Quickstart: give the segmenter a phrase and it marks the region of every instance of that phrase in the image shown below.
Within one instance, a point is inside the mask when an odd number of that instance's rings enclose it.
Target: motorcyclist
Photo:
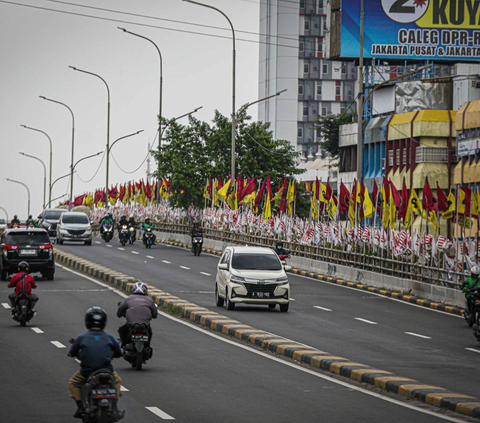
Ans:
[[[20,225],[20,221],[17,216],[18,215],[14,215],[14,216],[11,222],[11,227],[13,228],[16,223],[19,227]]]
[[[122,396],[120,389],[121,385],[121,378],[114,370],[111,362],[113,358],[117,358],[123,356],[118,341],[110,334],[103,331],[106,325],[107,317],[106,312],[101,308],[96,306],[88,309],[85,315],[85,325],[88,331],[78,336],[74,341],[67,356],[80,358],[80,370],[73,374],[69,381],[69,386],[70,396],[76,401],[77,409],[74,415],[75,418],[82,418],[84,411],[82,400],[82,389],[91,373],[99,369],[108,369],[113,372],[118,398]],[[124,411],[117,409],[116,400],[113,404],[115,422],[124,417]]]
[[[32,289],[37,288],[34,278],[28,274],[29,269],[29,265],[26,261],[21,261],[18,266],[19,273],[15,274],[12,278],[10,282],[7,286],[9,288],[15,287],[15,292],[9,295],[9,299],[12,307],[11,312],[12,316],[16,315],[15,314],[16,298],[21,292],[26,292],[29,294],[32,308],[32,312],[35,313],[34,306],[38,300],[38,296],[32,293]]]
[[[130,214],[128,221],[129,232],[130,242],[132,244],[135,242],[136,238],[136,224],[135,219],[133,214]],[[130,228],[132,228],[135,230],[131,231],[130,232]]]
[[[120,233],[123,225],[129,226],[128,225],[128,223],[127,218],[125,214],[122,214],[120,218],[120,220],[117,225],[118,234],[120,237]]]
[[[133,214],[131,214],[129,215],[128,224],[129,226],[133,226],[135,229],[136,225],[136,222]]]
[[[194,220],[193,225],[190,234],[192,238],[195,236],[199,236],[203,237],[203,229],[200,227],[198,222]]]
[[[284,248],[283,245],[283,241],[279,240],[278,240],[275,247],[275,251],[279,257],[282,256],[289,256],[291,253],[291,251]]]
[[[112,213],[109,212],[104,215],[100,222],[100,233],[103,234],[104,229],[104,225],[108,224],[113,225],[114,225],[114,221],[113,218]]]
[[[477,288],[480,288],[480,267],[475,265],[470,269],[471,276],[466,279],[462,285],[462,292],[464,292],[466,300],[468,312],[471,316],[474,311],[474,305],[473,296]]]
[[[35,227],[37,227],[38,226],[36,222],[33,218],[32,215],[29,215],[27,220],[26,221],[26,226],[27,228],[31,225]]]
[[[141,282],[136,282],[133,287],[132,294],[123,301],[119,306],[117,312],[117,318],[126,317],[126,323],[118,329],[118,331],[123,346],[128,343],[128,336],[130,328],[133,324],[146,324],[148,327],[149,343],[152,337],[152,332],[150,324],[151,318],[156,319],[158,315],[157,307],[153,299],[148,296],[148,289],[145,283]]]
[[[141,226],[140,229],[144,231],[143,236],[143,242],[145,245],[146,241],[146,232],[148,228],[152,229],[153,231],[154,225],[150,222],[150,218],[146,216],[145,221]],[[153,244],[157,243],[156,242],[156,237],[154,233],[153,235]]]

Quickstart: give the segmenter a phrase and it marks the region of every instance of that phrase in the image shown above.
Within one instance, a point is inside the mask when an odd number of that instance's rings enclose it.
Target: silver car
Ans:
[[[56,242],[61,245],[65,241],[80,242],[84,242],[85,245],[92,245],[92,231],[90,221],[87,215],[82,212],[64,212],[61,216],[56,229]]]

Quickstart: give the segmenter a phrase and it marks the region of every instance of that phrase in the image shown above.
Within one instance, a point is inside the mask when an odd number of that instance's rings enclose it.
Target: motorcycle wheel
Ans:
[[[138,371],[140,371],[142,370],[143,360],[143,353],[139,353],[137,352],[135,365],[135,369]]]
[[[464,314],[464,318],[469,327],[472,327],[474,322],[473,322],[471,314],[467,311],[465,311]]]
[[[27,316],[23,314],[21,314],[19,318],[20,325],[23,327],[27,326],[26,325],[27,320]]]
[[[126,242],[123,238],[121,242],[122,246],[125,246]]]
[[[197,256],[200,256],[202,249],[200,245],[198,245],[197,248]]]
[[[98,417],[98,423],[110,423],[111,421],[110,417],[108,414],[108,413],[107,409],[100,407],[99,406]]]

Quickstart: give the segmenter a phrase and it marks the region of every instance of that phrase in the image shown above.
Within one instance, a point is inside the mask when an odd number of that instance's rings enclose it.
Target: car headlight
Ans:
[[[284,276],[286,277],[277,278],[276,281],[279,285],[283,285],[288,283],[288,277]]]
[[[230,279],[230,283],[231,282],[239,284],[243,284],[245,281],[245,279],[244,278],[232,275]]]

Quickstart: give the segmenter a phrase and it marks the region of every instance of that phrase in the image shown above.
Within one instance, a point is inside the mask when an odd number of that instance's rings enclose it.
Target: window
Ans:
[[[326,107],[322,107],[322,116],[326,116],[327,114],[327,109]]]
[[[327,29],[326,20],[324,20],[323,23],[323,30],[326,31]]]
[[[342,74],[346,74],[346,64],[344,63],[342,63],[341,72]]]
[[[317,45],[317,50],[318,52],[322,52],[323,50],[323,43],[319,41]]]
[[[310,22],[309,20],[305,20],[304,27],[305,30],[308,31],[310,30]]]
[[[282,265],[276,254],[260,254],[238,253],[234,253],[232,260],[232,268],[239,270],[268,270],[277,271],[282,269]]]
[[[308,116],[308,106],[303,106],[303,116]]]
[[[299,85],[298,89],[298,93],[299,95],[303,95],[304,93],[304,89],[303,85]]]
[[[341,94],[341,88],[340,86],[336,86],[335,92],[336,96],[340,96]]]
[[[304,73],[309,73],[309,65],[310,64],[306,63],[304,65]]]
[[[303,128],[301,127],[299,127],[297,131],[297,134],[298,138],[303,138]]]
[[[305,0],[300,0],[300,7],[301,9],[305,9]]]
[[[323,74],[327,74],[328,72],[328,64],[323,64],[322,71]]]
[[[322,87],[321,85],[317,85],[317,95],[320,96],[322,95]]]
[[[304,52],[304,42],[301,41],[299,44],[299,50],[300,52]]]
[[[344,114],[346,110],[345,107],[341,107],[340,109],[340,113],[343,114]]]
[[[88,217],[85,215],[65,214],[63,217],[62,222],[68,224],[88,224],[89,222]]]

